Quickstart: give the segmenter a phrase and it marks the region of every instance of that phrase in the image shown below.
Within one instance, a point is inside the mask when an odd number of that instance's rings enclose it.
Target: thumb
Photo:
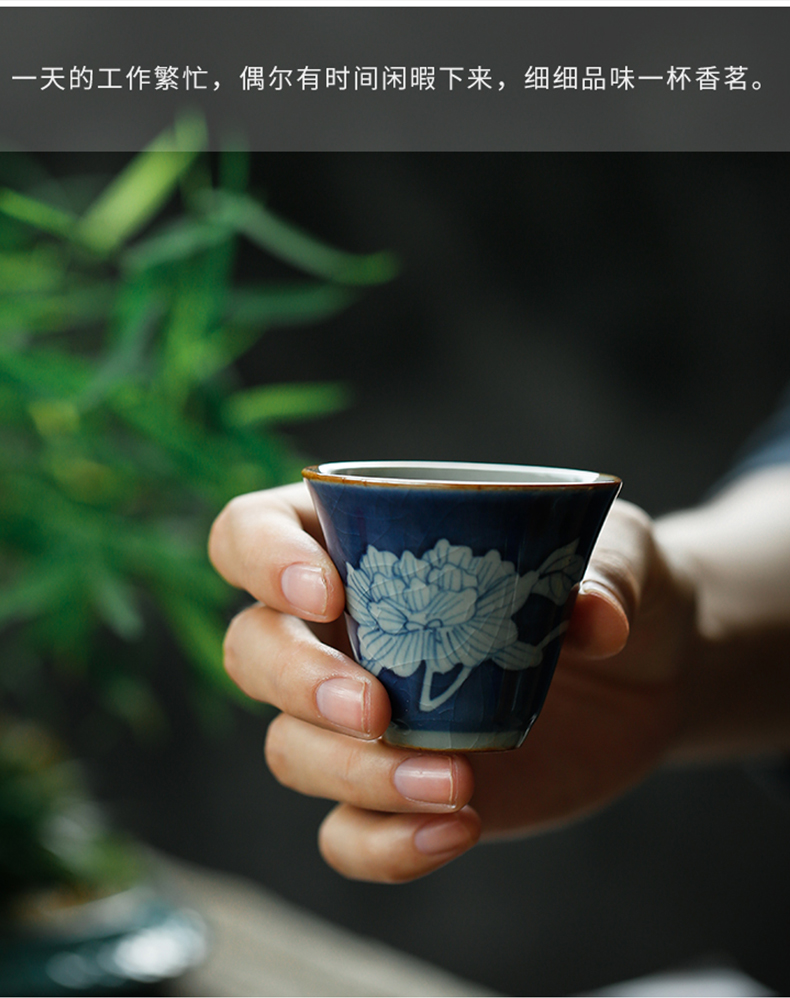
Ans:
[[[628,640],[636,614],[642,601],[646,578],[655,550],[651,520],[641,509],[627,502],[616,501],[592,554],[588,568],[581,583],[565,641],[566,649],[588,658],[596,659],[612,657],[622,651]]]

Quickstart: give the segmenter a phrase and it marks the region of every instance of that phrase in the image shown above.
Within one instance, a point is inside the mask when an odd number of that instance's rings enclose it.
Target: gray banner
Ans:
[[[0,10],[0,143],[30,150],[135,150],[186,109],[199,109],[207,121],[213,147],[240,135],[256,150],[785,150],[790,148],[790,78],[786,66],[786,41],[790,34],[790,10],[781,8],[158,8],[4,8]]]

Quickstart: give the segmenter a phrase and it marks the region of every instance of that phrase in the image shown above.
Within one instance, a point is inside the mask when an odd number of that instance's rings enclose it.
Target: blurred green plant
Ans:
[[[50,733],[30,723],[0,717],[0,924],[34,921],[50,912],[129,888],[137,882],[145,870],[142,856],[125,836],[106,827],[102,813],[89,796],[79,766],[68,759]]]
[[[203,122],[185,118],[156,140],[83,207],[85,182],[69,178],[33,189],[19,182],[0,191],[0,630],[3,643],[2,685],[7,699],[34,715],[50,694],[46,670],[54,668],[72,684],[89,688],[100,709],[145,735],[163,722],[162,709],[147,671],[146,655],[117,652],[138,647],[155,619],[163,621],[191,666],[204,704],[235,692],[221,665],[221,641],[234,593],[212,571],[206,556],[206,535],[213,517],[232,495],[294,480],[302,461],[276,428],[280,422],[321,416],[347,403],[347,389],[340,383],[240,385],[239,364],[265,331],[328,318],[354,301],[360,287],[389,281],[397,269],[390,253],[356,255],[333,249],[276,216],[248,192],[248,156],[235,150],[208,157]],[[237,286],[234,266],[239,239],[245,239],[302,274],[291,282]],[[114,653],[103,651],[100,635],[115,634]]]

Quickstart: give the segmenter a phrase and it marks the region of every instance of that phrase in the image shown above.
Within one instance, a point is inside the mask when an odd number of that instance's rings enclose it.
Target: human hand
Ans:
[[[442,755],[391,747],[380,740],[390,718],[389,700],[382,684],[352,660],[342,618],[344,599],[342,581],[322,545],[320,530],[306,487],[298,485],[238,497],[225,508],[213,526],[208,549],[215,567],[229,582],[250,592],[259,602],[240,613],[231,624],[225,643],[226,669],[249,696],[275,705],[283,712],[268,726],[266,760],[280,782],[300,792],[339,801],[322,824],[318,843],[327,862],[348,877],[381,881],[406,881],[432,871],[468,849],[481,837],[524,833],[578,816],[621,794],[662,761],[670,749],[679,718],[679,673],[692,632],[693,602],[690,588],[657,546],[650,518],[628,503],[616,502],[598,542],[578,597],[550,692],[540,718],[521,749],[502,753]]]

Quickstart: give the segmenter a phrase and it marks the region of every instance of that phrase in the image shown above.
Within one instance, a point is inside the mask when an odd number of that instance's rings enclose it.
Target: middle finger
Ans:
[[[347,656],[330,645],[322,644],[305,621],[256,603],[239,614],[231,621],[224,643],[225,667],[231,677],[243,691],[253,698],[269,703],[288,713],[312,723],[344,731],[360,738],[376,738],[384,732],[390,720],[390,704],[385,690],[378,680]]]

